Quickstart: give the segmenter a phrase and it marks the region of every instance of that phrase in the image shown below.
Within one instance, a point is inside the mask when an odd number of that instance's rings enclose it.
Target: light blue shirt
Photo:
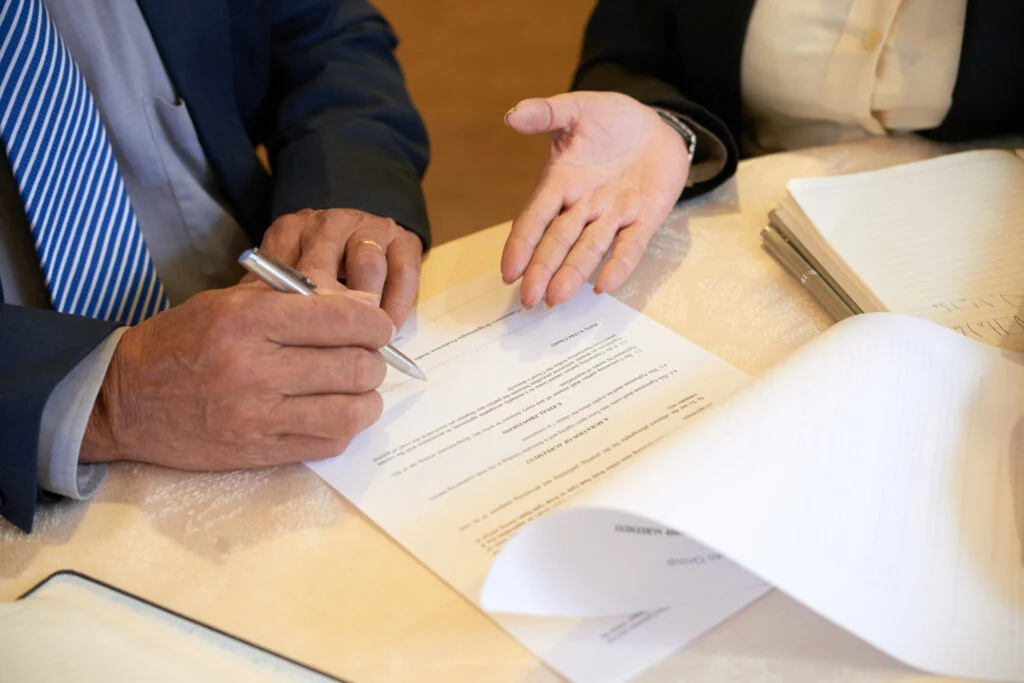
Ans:
[[[236,258],[250,244],[226,201],[201,146],[185,102],[176,93],[137,3],[133,0],[43,0],[48,11],[90,89],[102,119],[153,261],[172,305],[177,305],[199,291],[236,284],[242,274]],[[78,461],[83,435],[112,355],[126,327],[113,333],[60,382],[45,406],[40,437],[39,466],[40,485],[47,490],[74,498],[87,498],[97,490],[105,472],[102,466],[80,466]],[[13,224],[0,241],[0,274],[7,303],[39,307],[48,306],[48,299],[18,193],[8,172],[0,176],[0,221]]]

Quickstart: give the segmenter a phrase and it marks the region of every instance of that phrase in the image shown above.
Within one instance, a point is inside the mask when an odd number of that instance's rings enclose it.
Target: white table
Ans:
[[[0,600],[11,600],[59,568],[76,569],[315,667],[355,681],[540,682],[559,678],[398,546],[310,471],[299,465],[262,471],[196,475],[137,465],[114,465],[100,494],[89,504],[67,502],[40,511],[31,537],[0,521]],[[742,163],[735,181],[676,212],[653,240],[640,269],[618,294],[626,302],[752,374],[758,374],[832,323],[810,297],[761,250],[758,235],[768,211],[783,197],[788,178],[864,170],[935,155],[945,149],[914,137],[774,155]],[[774,592],[640,677],[642,681],[732,682],[751,681],[891,683],[922,678],[779,593]],[[497,267],[507,224],[443,245],[430,254],[424,267],[421,296],[425,298]]]

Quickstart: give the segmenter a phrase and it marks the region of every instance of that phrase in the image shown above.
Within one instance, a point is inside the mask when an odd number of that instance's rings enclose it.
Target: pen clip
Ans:
[[[312,290],[316,289],[317,285],[307,276],[273,256],[254,246],[250,251],[255,255],[274,265],[285,274],[300,284]]]

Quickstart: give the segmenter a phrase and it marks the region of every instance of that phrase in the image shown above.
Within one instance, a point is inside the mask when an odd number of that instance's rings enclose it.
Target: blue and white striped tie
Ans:
[[[169,306],[143,238],[99,114],[83,78],[40,0],[0,0],[0,132],[27,213],[43,275],[56,311],[116,321],[133,325]]]

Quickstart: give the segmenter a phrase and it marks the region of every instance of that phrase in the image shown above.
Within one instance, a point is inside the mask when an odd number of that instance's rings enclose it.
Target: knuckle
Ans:
[[[365,426],[360,402],[357,397],[345,398],[345,405],[343,409],[339,411],[336,424],[338,433],[347,437],[356,436]]]
[[[636,219],[628,230],[635,236],[635,240],[640,244],[642,248],[646,248],[647,244],[658,231],[662,224],[661,220],[652,220],[646,217]]]
[[[325,215],[335,220],[362,222],[363,218],[367,215],[363,212],[355,209],[347,208],[332,208],[324,211]]]
[[[332,302],[334,304],[331,308],[331,316],[338,327],[345,330],[351,330],[360,326],[359,311],[356,306],[362,305],[357,302],[351,301],[347,296],[340,296],[332,297],[337,300]]]
[[[507,249],[511,250],[515,252],[531,253],[537,245],[537,240],[528,238],[521,230],[517,231],[513,230],[507,238]]]
[[[264,244],[268,239],[274,241],[296,235],[300,232],[308,217],[304,211],[297,214],[287,214],[282,216],[275,220],[267,230],[264,236]]]
[[[405,296],[414,295],[420,277],[421,269],[418,260],[407,263],[399,263],[393,268],[387,268],[387,279],[399,293]]]
[[[345,407],[339,416],[338,424],[339,434],[348,437],[354,436],[370,426],[379,418],[383,411],[383,399],[377,391],[371,391],[358,395],[345,398]]]
[[[357,364],[359,375],[358,379],[359,381],[358,386],[367,391],[375,389],[381,385],[386,377],[387,367],[382,355],[377,352],[372,352],[365,350],[358,350],[359,361]]]
[[[394,234],[394,240],[402,242],[407,242],[409,245],[422,244],[418,235],[413,231],[397,224],[394,220],[389,219],[392,227],[392,231]]]
[[[638,259],[642,256],[647,247],[647,241],[642,239],[636,232],[629,234],[621,239],[616,246],[628,255]]]
[[[589,257],[589,260],[594,260],[601,261],[607,252],[607,248],[596,240],[592,239],[582,239],[578,244],[581,252],[584,257]]]
[[[286,225],[294,218],[290,216],[282,216],[274,221],[266,230],[263,235],[262,246],[265,248],[277,238],[286,230]]]
[[[353,209],[341,208],[333,208],[322,211],[319,216],[320,222],[320,227],[332,230],[344,229],[350,231],[359,228],[364,221],[366,215],[362,212]]]
[[[377,349],[384,345],[390,340],[391,332],[391,324],[390,319],[384,311],[380,309],[344,296],[336,296],[337,302],[332,308],[332,321],[336,328],[345,331],[348,338],[354,340],[351,346]]]
[[[341,368],[342,382],[350,391],[361,393],[369,391],[379,386],[383,381],[386,374],[386,366],[380,354],[364,349],[350,349],[347,354]]]
[[[567,261],[563,266],[563,270],[565,273],[572,274],[582,282],[586,281],[589,275],[580,267],[574,263]]]
[[[305,213],[292,215],[293,220],[287,237],[291,240],[298,240],[303,252],[311,248],[326,231],[329,220],[328,210],[311,210]]]
[[[638,192],[634,190],[630,190],[625,192],[619,197],[617,210],[620,214],[631,217],[636,216],[643,204],[642,200]]]
[[[595,207],[595,199],[597,199],[594,189],[585,189],[576,197],[574,202],[565,213],[581,219],[590,213]]]
[[[332,225],[332,213],[328,210],[320,210],[306,218],[310,223],[309,227],[303,233],[308,235],[312,238],[329,232]]]
[[[280,394],[273,394],[273,398],[266,394],[260,399],[258,405],[251,406],[247,411],[248,415],[240,416],[240,423],[246,425],[245,419],[250,420],[254,429],[263,431],[301,434],[306,430],[311,419],[309,415],[304,413],[297,413],[294,409],[294,398]]]
[[[619,240],[616,249],[622,259],[634,264],[638,263],[642,257],[645,251],[645,242],[632,236]]]
[[[553,257],[549,254],[543,254],[539,249],[533,255],[524,273],[524,278],[529,279],[550,276],[561,264],[562,259]]]
[[[394,238],[394,243],[400,246],[403,257],[400,262],[402,265],[406,265],[418,271],[419,270],[423,252],[423,243],[420,237],[416,234],[399,226],[400,234]]]
[[[539,258],[535,258],[530,264],[524,276],[527,280],[531,280],[550,277],[557,269],[560,264],[554,264],[545,259]]]
[[[254,417],[268,412],[268,408],[255,405],[251,402],[236,397],[211,403],[203,414],[204,428],[211,433],[219,434],[221,439],[236,444],[244,444],[259,438],[262,434],[264,425],[269,424],[269,420],[261,420]]]
[[[523,210],[515,222],[514,227],[522,231],[533,232],[541,231],[548,226],[552,222],[553,218],[552,214],[537,206],[530,206]]]
[[[546,237],[550,244],[563,251],[568,251],[574,244],[576,240],[570,232],[570,228],[563,222],[554,225],[548,232]]]

